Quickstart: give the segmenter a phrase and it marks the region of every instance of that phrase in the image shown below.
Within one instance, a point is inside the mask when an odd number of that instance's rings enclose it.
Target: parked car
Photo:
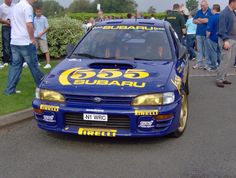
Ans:
[[[188,116],[189,66],[185,47],[181,45],[176,34],[168,22],[156,20],[147,20],[141,19],[123,20],[102,21],[86,33],[64,60],[53,69],[36,90],[36,96],[33,101],[34,115],[40,129],[51,131],[89,136],[123,137],[143,137],[171,135],[178,137],[185,131]]]

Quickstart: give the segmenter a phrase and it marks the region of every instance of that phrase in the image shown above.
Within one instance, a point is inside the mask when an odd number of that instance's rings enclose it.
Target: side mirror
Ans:
[[[178,55],[178,59],[182,59],[186,57],[187,51],[187,49],[182,45],[180,45],[179,48]]]
[[[68,44],[66,47],[66,53],[68,57],[72,52],[75,46],[71,44]]]

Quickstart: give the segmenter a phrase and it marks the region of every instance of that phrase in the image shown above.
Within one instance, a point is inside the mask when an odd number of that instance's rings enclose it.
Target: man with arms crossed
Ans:
[[[40,70],[38,66],[37,54],[35,44],[34,32],[33,23],[33,10],[32,5],[38,0],[22,0],[13,7],[11,13],[10,17],[12,30],[11,33],[11,41],[12,57],[12,61],[9,70],[7,87],[5,90],[5,94],[8,95],[16,93],[19,93],[19,91],[16,91],[16,87],[19,81],[22,70],[22,67],[24,60],[28,65],[37,87],[39,85],[44,75]]]
[[[209,62],[208,52],[206,46],[207,42],[206,37],[206,31],[209,18],[212,14],[210,9],[206,0],[202,0],[201,3],[201,8],[197,13],[194,18],[193,22],[196,24],[197,24],[197,29],[196,33],[197,45],[198,51],[197,62],[193,67],[193,69],[200,69],[204,68],[207,69],[209,68],[210,60]],[[205,57],[205,61],[204,63],[204,59]]]

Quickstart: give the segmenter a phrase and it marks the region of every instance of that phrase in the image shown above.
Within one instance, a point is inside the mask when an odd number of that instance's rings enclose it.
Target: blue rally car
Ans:
[[[176,34],[168,22],[163,21],[134,19],[135,20],[117,20],[101,22],[87,32],[84,36],[63,61],[53,69],[36,90],[36,96],[33,102],[34,114],[39,127],[48,131],[67,133],[87,136],[124,137],[144,137],[170,135],[177,137],[181,136],[185,129],[188,116],[188,101],[187,96],[189,92],[188,77],[189,73],[189,69],[186,50],[180,43]]]

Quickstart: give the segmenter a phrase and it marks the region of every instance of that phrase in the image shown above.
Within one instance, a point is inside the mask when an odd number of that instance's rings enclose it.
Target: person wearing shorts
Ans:
[[[51,68],[50,61],[50,57],[49,53],[48,44],[46,36],[46,32],[48,31],[49,27],[48,21],[46,17],[42,15],[42,9],[39,7],[38,6],[35,10],[35,14],[36,16],[34,18],[34,26],[35,30],[34,32],[34,36],[36,40],[36,48],[41,50],[42,53],[45,54],[47,64],[44,67],[44,69],[49,69]]]

